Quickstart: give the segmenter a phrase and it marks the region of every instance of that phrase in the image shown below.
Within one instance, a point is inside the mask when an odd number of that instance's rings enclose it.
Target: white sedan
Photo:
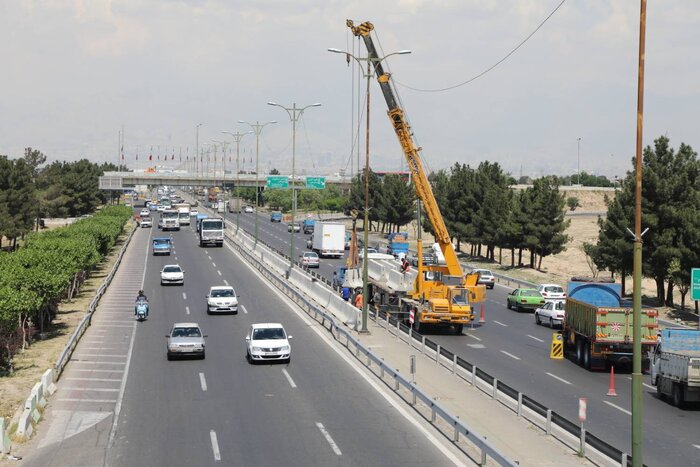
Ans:
[[[244,212],[247,213],[253,213],[254,211],[253,207],[251,206],[247,206],[244,208]]]
[[[562,326],[565,315],[565,300],[561,299],[547,301],[542,307],[536,309],[534,313],[536,324],[541,325],[546,321],[552,329],[555,325]]]
[[[175,284],[184,285],[184,270],[177,264],[172,264],[168,265],[165,265],[161,271],[161,279],[160,281],[161,285]]]
[[[200,212],[196,209],[190,209],[190,217],[196,217],[199,213]]]
[[[247,358],[250,363],[261,361],[281,361],[289,363],[291,359],[291,349],[289,341],[293,337],[287,335],[283,326],[278,323],[259,323],[251,325],[246,336],[246,346]]]
[[[566,294],[563,287],[559,285],[555,284],[540,284],[537,289],[543,297],[547,300],[560,299],[566,299]]]
[[[310,268],[320,268],[320,262],[318,254],[315,252],[304,252],[300,257],[302,266]]]
[[[150,212],[149,209],[145,208],[140,211],[140,216],[143,217],[148,217],[150,216]]]

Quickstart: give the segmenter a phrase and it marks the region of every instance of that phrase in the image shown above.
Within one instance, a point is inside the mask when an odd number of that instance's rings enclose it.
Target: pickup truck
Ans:
[[[657,393],[660,397],[671,396],[673,405],[677,407],[683,406],[685,402],[700,401],[700,331],[692,329],[663,329],[661,334],[659,343],[652,353],[651,374],[651,383],[656,386]]]
[[[171,253],[172,243],[170,237],[157,237],[152,240],[152,251],[153,255],[170,255]]]
[[[304,234],[309,234],[314,232],[314,228],[315,222],[313,219],[305,219],[302,224],[302,229]]]
[[[272,212],[270,216],[270,222],[281,222],[282,220],[282,213],[280,212]]]

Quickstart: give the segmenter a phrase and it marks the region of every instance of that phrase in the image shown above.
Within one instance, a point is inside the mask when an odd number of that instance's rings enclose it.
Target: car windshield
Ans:
[[[206,220],[208,221],[203,221],[203,229],[206,230],[216,230],[223,229],[223,221],[217,220]]]
[[[318,258],[318,255],[316,253],[310,252],[306,252],[308,253],[304,253],[304,257],[307,258]]]
[[[181,272],[181,268],[178,266],[166,266],[165,268],[164,266],[163,272],[170,273],[174,273]]]
[[[521,292],[521,296],[532,297],[539,297],[542,295],[536,290],[522,290]]]
[[[562,301],[558,302],[555,302],[553,306],[554,309],[560,311],[564,310],[565,308],[565,303]]]
[[[156,245],[165,245],[169,244],[169,240],[165,239],[157,239],[152,242]]]
[[[201,333],[199,328],[193,327],[189,327],[185,328],[174,328],[172,332],[172,337],[201,337]]]
[[[217,298],[224,297],[232,297],[235,295],[233,290],[229,289],[213,289],[211,293],[211,297]]]
[[[563,288],[559,286],[545,286],[544,289],[545,292],[554,293],[563,293]]]
[[[477,272],[482,276],[491,276],[493,275],[491,271],[485,270],[478,270]]]
[[[254,330],[253,335],[253,340],[281,339],[285,339],[285,334],[283,328],[260,328]]]

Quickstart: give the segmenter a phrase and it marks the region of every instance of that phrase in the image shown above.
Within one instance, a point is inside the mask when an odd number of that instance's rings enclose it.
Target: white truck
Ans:
[[[241,213],[243,209],[244,201],[242,198],[238,197],[231,197],[228,201],[228,212],[231,213]]]
[[[207,245],[212,245],[220,247],[223,247],[224,231],[224,221],[222,218],[212,217],[210,218],[204,218],[200,220],[199,237],[199,243],[200,247]]]
[[[173,206],[178,212],[179,222],[181,226],[185,225],[190,226],[190,205],[186,203],[178,203]]]
[[[311,249],[317,253],[321,257],[333,257],[340,258],[344,255],[345,237],[345,225],[340,223],[332,223],[327,222],[323,223],[316,223],[315,226],[311,244]]]
[[[179,213],[172,209],[166,209],[160,213],[159,227],[164,231],[169,230],[180,230]]]
[[[652,354],[651,361],[651,381],[656,387],[658,396],[671,396],[673,405],[679,407],[683,406],[685,402],[693,402],[700,401],[700,330],[688,329],[664,329],[661,333],[660,340]]]

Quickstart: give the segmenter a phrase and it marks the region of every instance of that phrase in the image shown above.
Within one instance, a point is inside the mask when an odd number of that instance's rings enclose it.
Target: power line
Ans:
[[[394,79],[393,81],[397,84],[408,89],[419,92],[441,92],[451,90],[470,83],[483,76],[498,66],[505,61],[512,55],[532,37],[556,12],[567,0],[562,0],[552,11],[531,33],[506,55],[487,69],[467,80],[454,85],[443,88],[435,89],[424,89],[412,87],[402,83]]]

